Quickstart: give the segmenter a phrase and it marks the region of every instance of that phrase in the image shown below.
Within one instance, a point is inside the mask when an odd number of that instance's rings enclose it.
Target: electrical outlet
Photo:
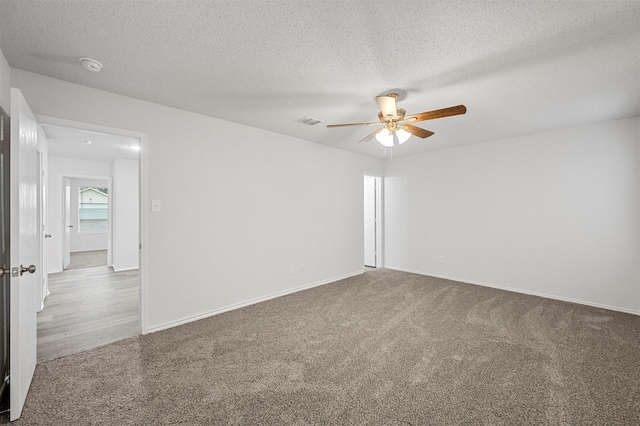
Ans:
[[[289,275],[294,275],[294,268],[293,266],[289,266]]]

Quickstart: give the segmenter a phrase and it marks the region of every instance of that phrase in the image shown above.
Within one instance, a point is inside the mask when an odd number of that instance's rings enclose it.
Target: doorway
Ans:
[[[364,212],[364,266],[370,268],[377,268],[382,266],[381,251],[381,176],[373,175],[364,175],[364,196],[363,198],[364,204],[363,208]]]
[[[42,362],[144,333],[142,303],[141,225],[140,202],[142,198],[141,171],[141,154],[144,136],[121,130],[47,117],[38,117],[46,135],[48,144],[49,194],[47,254],[49,261],[49,295],[38,317],[38,361]]]
[[[112,266],[112,256],[111,252],[112,232],[112,177],[64,175],[62,179],[63,230],[63,236],[62,270],[79,269],[102,266]]]

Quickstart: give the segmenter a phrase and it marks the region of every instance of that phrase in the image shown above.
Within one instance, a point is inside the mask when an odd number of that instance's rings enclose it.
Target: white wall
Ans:
[[[62,272],[64,224],[63,207],[63,191],[62,176],[83,176],[98,177],[107,179],[111,177],[111,163],[107,162],[90,161],[56,157],[50,156],[48,165],[49,171],[49,182],[48,197],[49,203],[47,228],[52,237],[47,240],[47,257],[49,273]],[[71,216],[72,224],[77,223],[77,210],[75,218]],[[98,234],[98,238],[106,238],[106,234]],[[70,191],[77,194],[77,182],[76,189]],[[72,215],[75,209],[71,208]]]
[[[11,99],[10,90],[11,87],[10,82],[10,68],[1,50],[0,51],[0,107],[10,116],[10,97]]]
[[[108,187],[108,180],[102,180],[75,178],[70,178],[70,185],[71,194],[70,199],[71,208],[70,213],[70,219],[72,226],[70,234],[70,252],[105,250],[108,248],[108,231],[103,232],[79,233],[79,213],[78,208],[79,188],[88,186],[103,187]],[[83,162],[76,159],[73,166],[76,170],[83,166]]]
[[[121,159],[116,159],[113,163],[113,189],[112,193],[113,231],[113,268],[117,271],[138,268],[139,252],[139,213],[138,161]]]
[[[146,244],[143,248],[149,262],[144,269],[148,286],[147,322],[150,329],[156,329],[270,295],[358,273],[363,270],[363,172],[381,174],[383,161],[278,134],[81,86],[18,70],[12,69],[12,85],[21,89],[35,113],[140,132],[147,135],[145,180],[148,200],[161,200],[161,212],[150,212],[150,204],[144,206]],[[294,275],[288,275],[289,266],[294,266]],[[305,273],[299,270],[304,263]]]
[[[412,157],[397,158],[385,164],[385,254],[388,267],[549,296],[640,313],[640,119],[627,119],[426,153]]]

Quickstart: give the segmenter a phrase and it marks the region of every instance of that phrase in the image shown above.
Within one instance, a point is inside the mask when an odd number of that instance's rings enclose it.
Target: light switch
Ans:
[[[152,200],[151,204],[151,208],[152,212],[160,212],[161,210],[161,204],[160,200]]]

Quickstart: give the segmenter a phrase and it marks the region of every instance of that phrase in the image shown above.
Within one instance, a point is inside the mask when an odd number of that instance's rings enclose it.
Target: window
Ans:
[[[79,189],[78,199],[79,209],[79,233],[102,232],[108,232],[108,207],[109,199],[108,188],[88,187],[81,186]]]

